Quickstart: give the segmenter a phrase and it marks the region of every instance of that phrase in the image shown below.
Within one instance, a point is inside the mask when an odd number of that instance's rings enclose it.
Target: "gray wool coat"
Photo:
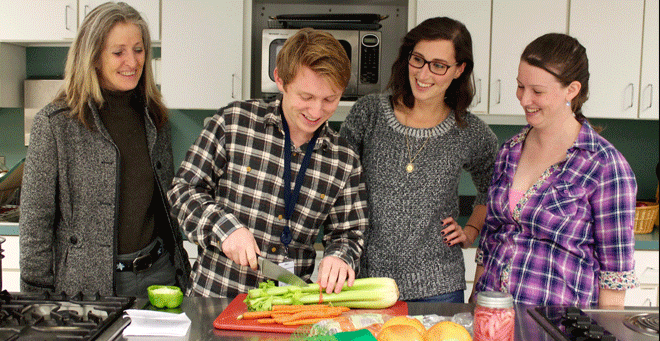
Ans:
[[[80,292],[87,294],[115,295],[114,282],[116,256],[120,167],[119,151],[102,123],[96,107],[91,105],[95,129],[91,131],[75,119],[69,117],[67,108],[50,103],[35,116],[25,163],[20,203],[21,213],[19,224],[20,246],[21,291],[51,292],[73,294]],[[168,203],[164,198],[174,175],[170,126],[166,125],[157,131],[145,108],[145,121],[147,140],[153,168],[164,205],[169,213]],[[177,284],[186,289],[190,271],[190,264],[182,243],[182,235],[176,221],[168,217],[171,232],[162,237],[176,268]]]

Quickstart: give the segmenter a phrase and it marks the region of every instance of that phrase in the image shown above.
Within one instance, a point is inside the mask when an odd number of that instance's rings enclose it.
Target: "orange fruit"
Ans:
[[[427,331],[425,327],[418,319],[405,316],[395,316],[386,321],[381,328],[386,328],[393,325],[409,325],[417,329],[421,335],[422,334]]]
[[[424,333],[423,337],[423,341],[473,341],[471,336],[465,327],[453,322],[449,321],[442,321],[437,323],[430,328]]]
[[[423,341],[423,335],[414,327],[410,325],[391,325],[379,331],[377,338],[378,341]]]

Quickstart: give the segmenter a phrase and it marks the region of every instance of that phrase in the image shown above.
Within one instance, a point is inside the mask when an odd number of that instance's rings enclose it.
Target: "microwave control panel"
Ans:
[[[361,56],[359,75],[361,84],[378,84],[380,57],[380,51],[381,47],[380,42],[380,37],[372,33],[361,36],[361,42],[360,40],[361,49],[360,58]]]

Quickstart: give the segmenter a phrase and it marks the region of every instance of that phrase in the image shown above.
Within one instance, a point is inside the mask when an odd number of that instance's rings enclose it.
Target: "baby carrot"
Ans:
[[[240,318],[247,319],[254,319],[271,317],[272,311],[256,311],[254,312],[246,312],[239,316],[239,320]]]
[[[283,311],[302,310],[312,310],[320,308],[327,307],[327,305],[320,304],[311,304],[309,305],[273,305],[272,307],[272,311]]]
[[[298,312],[281,318],[276,318],[276,322],[283,323],[296,320],[311,318],[324,318],[335,317],[341,315],[342,311],[341,307],[327,307],[321,309],[315,310],[311,310]]]
[[[295,325],[312,324],[316,323],[325,319],[327,318],[309,318],[311,319],[306,319],[296,320],[288,322],[283,323],[283,325]]]

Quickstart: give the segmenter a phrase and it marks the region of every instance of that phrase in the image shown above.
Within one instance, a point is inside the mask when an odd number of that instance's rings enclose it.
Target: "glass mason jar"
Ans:
[[[474,341],[513,341],[515,332],[515,312],[513,306],[513,297],[508,293],[492,291],[486,291],[484,292],[479,292],[477,296],[477,302],[474,311]]]

